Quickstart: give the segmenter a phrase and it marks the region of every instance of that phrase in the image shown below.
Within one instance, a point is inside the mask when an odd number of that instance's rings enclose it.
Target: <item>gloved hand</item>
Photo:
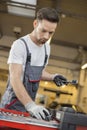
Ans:
[[[36,103],[32,101],[33,102],[29,102],[29,103],[25,105],[26,110],[30,113],[31,116],[41,120],[41,119],[46,120],[47,119],[46,116],[50,116],[50,114],[48,110],[42,106],[34,104]]]
[[[67,79],[61,75],[55,75],[53,79],[54,83],[58,86],[63,86],[61,85],[67,84]]]

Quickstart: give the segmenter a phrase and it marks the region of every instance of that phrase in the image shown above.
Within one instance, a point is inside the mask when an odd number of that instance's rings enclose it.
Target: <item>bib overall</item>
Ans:
[[[41,80],[42,71],[44,68],[47,61],[48,56],[46,50],[46,46],[44,45],[45,54],[45,58],[43,62],[43,66],[31,66],[31,54],[28,47],[27,46],[27,45],[24,39],[23,38],[19,39],[22,40],[25,45],[27,53],[26,63],[25,68],[23,82],[24,86],[26,89],[26,90],[31,98],[32,98],[33,102],[35,100],[36,94],[39,86],[40,78]],[[13,89],[10,84],[9,79],[8,82],[5,94],[4,94],[1,102],[1,106],[7,109],[12,109],[22,111],[26,111],[25,108],[17,98],[13,90]]]

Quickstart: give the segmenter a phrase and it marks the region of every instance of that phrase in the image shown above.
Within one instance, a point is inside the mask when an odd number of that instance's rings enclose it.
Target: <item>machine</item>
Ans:
[[[42,120],[38,120],[30,116],[29,113],[26,113],[17,111],[2,109],[0,109],[0,130],[10,130],[11,127],[11,130],[15,128],[15,129],[20,130],[87,130],[87,115],[83,113],[80,113],[76,112],[69,108],[65,108],[61,110],[55,112],[55,114],[54,118],[53,118],[49,121]]]

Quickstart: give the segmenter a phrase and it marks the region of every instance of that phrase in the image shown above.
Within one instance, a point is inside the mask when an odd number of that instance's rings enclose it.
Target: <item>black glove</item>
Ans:
[[[61,86],[65,84],[66,86],[67,82],[67,79],[61,75],[56,75],[53,80],[54,82],[57,86]]]

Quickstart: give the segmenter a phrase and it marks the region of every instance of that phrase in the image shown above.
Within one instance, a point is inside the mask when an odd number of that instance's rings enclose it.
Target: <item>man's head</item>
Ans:
[[[57,11],[55,9],[47,7],[48,8],[43,8],[38,11],[36,15],[36,19],[39,20],[43,20],[43,19],[48,21],[51,22],[58,23],[59,21],[59,19]]]
[[[36,19],[35,19],[33,24],[34,28],[33,34],[34,38],[33,36],[34,40],[34,42],[39,45],[42,45],[46,43],[46,41],[50,40],[48,39],[52,37],[56,29],[57,25],[57,24],[59,21],[58,13],[57,13],[55,9],[51,8],[46,7],[48,8],[43,8],[38,11],[36,15]]]

